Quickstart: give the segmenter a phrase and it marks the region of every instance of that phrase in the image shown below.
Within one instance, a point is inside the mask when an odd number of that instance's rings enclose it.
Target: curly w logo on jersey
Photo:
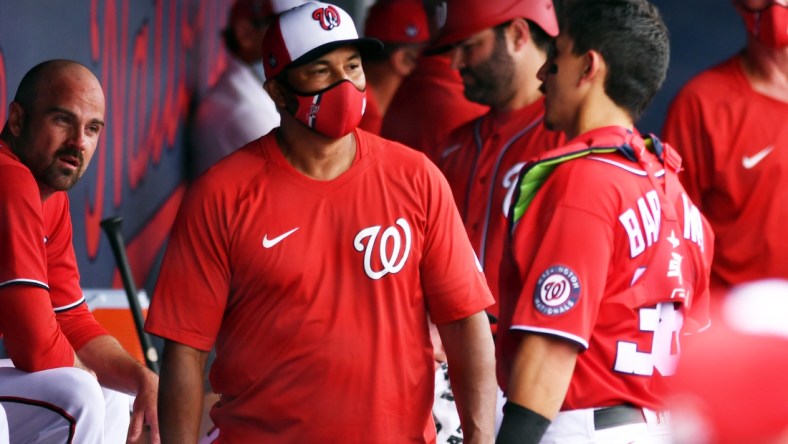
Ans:
[[[536,284],[536,288],[534,294],[534,305],[540,313],[550,316],[561,315],[574,307],[580,297],[580,280],[574,271],[568,267],[560,265],[556,265],[549,268],[541,274]]]
[[[326,6],[328,7],[321,8],[314,10],[312,14],[312,18],[320,23],[321,27],[325,30],[331,30],[339,26],[341,20],[338,11],[332,6]]]
[[[354,246],[357,251],[364,251],[364,268],[366,275],[375,281],[390,273],[394,274],[402,270],[409,256],[412,238],[410,226],[404,218],[398,218],[395,226],[389,226],[380,234],[382,226],[374,226],[362,229],[356,236],[354,240]]]

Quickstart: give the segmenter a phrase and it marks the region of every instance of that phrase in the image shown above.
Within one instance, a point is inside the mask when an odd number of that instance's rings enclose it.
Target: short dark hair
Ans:
[[[530,36],[536,47],[546,53],[549,51],[553,38],[549,35],[535,22],[529,19],[525,19],[529,27]],[[493,29],[498,42],[504,42],[504,31],[513,21],[508,21],[494,27]]]
[[[618,105],[626,109],[634,120],[638,119],[661,86],[666,76],[670,53],[668,30],[657,8],[646,0],[564,0],[559,22],[561,33],[565,33],[573,41],[573,53],[578,56],[592,49],[599,52],[607,64],[608,70],[604,85],[606,94]]]

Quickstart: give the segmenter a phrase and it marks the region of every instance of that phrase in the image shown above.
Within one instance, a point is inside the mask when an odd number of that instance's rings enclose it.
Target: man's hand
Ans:
[[[150,425],[150,438],[149,442],[152,444],[160,444],[160,439],[158,421],[157,406],[158,386],[159,384],[157,375],[150,371],[146,371],[133,405],[131,420],[128,435],[128,441],[132,442],[136,442],[141,438],[145,425]]]
[[[82,363],[94,371],[98,378],[99,383],[104,387],[136,396],[129,431],[127,435],[128,439],[140,438],[145,424],[151,425],[150,442],[156,444],[160,443],[157,413],[157,401],[159,382],[158,376],[127,353],[116,339],[108,335],[102,335],[91,340],[76,352]]]

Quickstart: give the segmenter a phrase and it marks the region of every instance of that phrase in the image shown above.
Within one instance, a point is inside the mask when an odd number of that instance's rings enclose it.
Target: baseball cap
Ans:
[[[263,54],[265,77],[271,79],[277,76],[287,67],[305,64],[341,46],[348,45],[355,45],[363,56],[374,54],[382,49],[382,42],[373,38],[359,38],[356,28],[351,16],[338,6],[320,2],[309,2],[287,11],[278,16],[265,35],[263,41]]]
[[[364,33],[366,37],[372,37],[388,43],[420,43],[427,42],[430,38],[428,21],[421,0],[379,0],[369,9],[365,25]]]
[[[231,24],[244,19],[258,22],[302,4],[307,0],[237,0],[231,8],[228,21]]]
[[[497,26],[517,18],[524,18],[533,21],[549,35],[555,37],[559,32],[557,20],[552,0],[448,0],[446,4],[446,19],[438,37],[431,47],[431,52],[439,52],[485,29]]]

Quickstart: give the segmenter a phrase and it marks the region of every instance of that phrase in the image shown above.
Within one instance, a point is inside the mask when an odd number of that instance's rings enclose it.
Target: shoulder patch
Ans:
[[[542,273],[537,281],[533,298],[535,308],[544,315],[553,316],[564,314],[575,306],[580,296],[580,281],[576,274],[568,267],[560,265],[556,265],[550,267]]]

